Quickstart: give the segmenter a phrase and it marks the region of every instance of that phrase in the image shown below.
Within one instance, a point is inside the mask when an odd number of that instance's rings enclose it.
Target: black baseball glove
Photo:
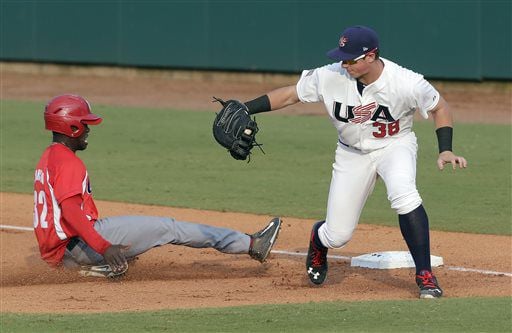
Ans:
[[[221,99],[214,97],[214,100],[220,102],[223,107],[216,115],[213,125],[213,135],[217,142],[228,150],[233,158],[240,160],[246,160],[251,153],[251,149],[255,146],[260,146],[255,140],[255,136],[258,131],[258,127],[256,121],[250,117],[247,106],[236,100],[232,100],[224,101]]]

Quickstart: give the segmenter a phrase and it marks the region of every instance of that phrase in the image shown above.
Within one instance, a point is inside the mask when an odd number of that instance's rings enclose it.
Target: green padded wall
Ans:
[[[0,59],[6,61],[21,61],[192,69],[279,72],[294,72],[328,63],[325,52],[337,45],[339,34],[346,26],[360,24],[371,26],[379,33],[381,41],[381,55],[423,74],[429,78],[473,80],[493,79],[512,80],[512,1],[499,0],[395,1],[284,1],[216,1],[212,0],[164,1],[147,0],[113,1],[55,0],[23,1],[1,0],[0,5]]]

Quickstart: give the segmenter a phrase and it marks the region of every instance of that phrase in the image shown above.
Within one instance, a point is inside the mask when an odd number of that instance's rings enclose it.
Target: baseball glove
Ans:
[[[247,106],[236,100],[232,100],[224,101],[221,99],[214,97],[214,101],[220,102],[223,106],[219,113],[216,114],[213,125],[213,135],[217,142],[228,150],[233,158],[240,160],[246,160],[251,153],[252,148],[255,146],[261,147],[255,140],[255,136],[259,129],[255,120],[250,117]]]

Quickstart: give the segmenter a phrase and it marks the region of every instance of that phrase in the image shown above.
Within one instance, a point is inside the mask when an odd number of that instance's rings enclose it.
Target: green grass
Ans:
[[[228,211],[237,211],[317,219],[324,218],[334,150],[336,143],[336,132],[327,117],[270,115],[257,117],[261,129],[257,139],[264,144],[265,156],[255,148],[251,163],[236,161],[215,142],[211,133],[212,113],[96,106],[94,110],[105,118],[101,125],[92,127],[89,149],[78,154],[87,163],[96,199]],[[454,149],[469,160],[469,169],[453,171],[449,168],[440,173],[436,167],[437,145],[431,122],[417,122],[415,127],[420,147],[418,161],[418,186],[430,219],[431,229],[496,234],[511,234],[511,126],[505,125],[456,124]],[[50,142],[51,134],[44,130],[42,115],[43,103],[1,101],[1,191],[32,193],[33,170],[42,151]],[[397,219],[387,200],[383,183],[379,182],[364,209],[361,222],[397,226]]]
[[[42,314],[36,315],[2,314],[1,324],[2,332],[118,332],[122,333],[135,332],[178,332],[182,333],[219,332],[326,332],[475,332],[510,332],[511,318],[511,307],[510,298],[461,298],[430,301],[420,300],[397,301],[347,302],[334,302],[299,304],[273,305],[162,311],[154,312],[83,314],[76,315]]]

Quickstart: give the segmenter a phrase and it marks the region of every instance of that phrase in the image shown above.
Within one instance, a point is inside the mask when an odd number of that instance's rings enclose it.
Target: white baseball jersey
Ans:
[[[424,118],[429,118],[427,113],[437,105],[440,96],[437,90],[419,74],[398,65],[384,58],[380,58],[384,64],[384,68],[379,78],[374,82],[365,87],[361,96],[357,88],[357,83],[342,66],[340,62],[309,70],[303,71],[297,86],[297,91],[299,98],[302,102],[324,102],[326,110],[338,132],[339,139],[342,144],[358,149],[364,152],[370,152],[387,146],[397,138],[403,137],[411,131],[414,111],[418,110]]]

